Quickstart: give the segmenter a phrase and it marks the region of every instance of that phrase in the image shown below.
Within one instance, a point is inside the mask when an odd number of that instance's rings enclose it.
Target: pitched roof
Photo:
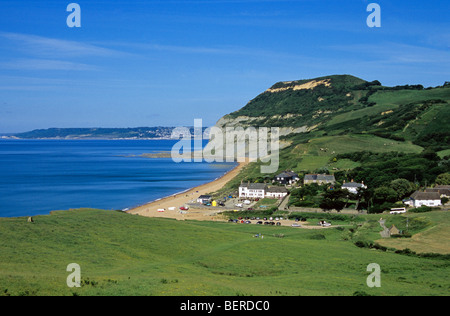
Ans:
[[[309,174],[305,175],[304,179],[308,181],[335,181],[335,179],[334,175],[318,174]]]
[[[271,193],[286,193],[289,191],[284,187],[275,187],[277,186],[273,187],[267,188],[266,192]]]
[[[446,189],[448,188],[440,188],[434,187],[436,188],[428,188],[424,191],[427,192],[436,192],[440,194],[441,195],[450,195],[450,188]]]
[[[276,176],[276,178],[282,178],[297,177],[298,179],[299,175],[291,171],[286,171],[284,172],[283,172]]]
[[[364,184],[360,183],[352,182],[348,182],[350,183],[344,183],[342,186],[342,188],[346,188],[344,187],[351,188],[359,188],[364,186]]]
[[[240,187],[247,188],[253,190],[265,190],[266,188],[266,184],[262,183],[244,183],[240,185]]]
[[[415,191],[411,196],[412,199],[417,200],[440,200],[440,194],[437,192],[429,192]]]

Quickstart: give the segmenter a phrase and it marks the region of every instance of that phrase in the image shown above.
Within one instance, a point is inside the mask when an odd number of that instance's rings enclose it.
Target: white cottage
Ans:
[[[410,205],[417,208],[418,207],[424,206],[435,207],[440,206],[442,205],[441,200],[440,194],[437,192],[428,192],[416,191],[411,195],[410,199],[410,203],[407,203]]]
[[[354,182],[352,179],[352,182],[346,183],[344,181],[344,183],[341,188],[344,189],[348,190],[351,193],[356,194],[358,193],[358,189],[366,189],[367,187],[363,182],[361,183]]]
[[[277,199],[284,198],[287,194],[288,196],[288,190],[284,187],[271,187],[266,189],[266,197],[269,198],[279,198]]]
[[[260,183],[249,183],[245,184],[241,184],[239,188],[239,196],[240,198],[261,199],[265,197],[266,193],[266,184]]]

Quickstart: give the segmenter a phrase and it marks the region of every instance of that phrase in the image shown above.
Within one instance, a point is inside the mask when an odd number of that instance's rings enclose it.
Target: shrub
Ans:
[[[312,235],[310,238],[310,239],[317,240],[324,240],[326,239],[325,235],[321,234],[314,234],[316,235]]]
[[[363,241],[357,241],[354,243],[357,247],[362,248],[366,248],[368,247],[368,243]]]
[[[421,207],[409,210],[409,212],[416,213],[420,213],[429,212],[433,211],[433,208],[426,206],[421,206]]]
[[[392,235],[389,237],[394,238],[410,238],[413,236],[409,233],[404,233],[402,234]]]
[[[413,255],[416,255],[416,253],[408,248],[406,248],[402,250],[396,250],[395,253],[400,254],[411,255],[409,256]]]

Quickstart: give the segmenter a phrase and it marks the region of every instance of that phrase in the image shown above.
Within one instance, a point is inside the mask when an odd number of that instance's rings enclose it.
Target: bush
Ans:
[[[322,234],[314,234],[316,235],[312,235],[310,238],[310,239],[315,240],[324,240],[327,238]]]
[[[359,240],[354,243],[357,247],[362,248],[374,249],[379,250],[386,252],[389,249],[386,247],[382,246],[377,243],[367,242]]]
[[[313,219],[331,221],[352,221],[356,220],[359,216],[351,215],[340,214],[320,213],[294,213],[296,212],[289,214],[289,219],[293,219],[300,218],[307,220],[309,219]]]
[[[410,238],[413,236],[409,233],[404,233],[402,234],[392,235],[389,237],[394,238]]]
[[[420,213],[429,212],[433,211],[433,208],[426,206],[421,206],[421,207],[409,210],[409,212],[416,213]]]
[[[357,241],[353,244],[356,244],[354,245],[360,248],[366,248],[368,247],[368,243],[363,241]]]
[[[411,256],[412,255],[416,255],[416,252],[413,251],[408,248],[401,250],[396,250],[395,253],[399,254],[403,254]]]

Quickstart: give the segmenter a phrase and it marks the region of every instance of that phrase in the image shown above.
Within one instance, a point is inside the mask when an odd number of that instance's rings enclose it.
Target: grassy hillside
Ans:
[[[391,239],[377,240],[382,245],[388,247],[394,247],[400,249],[405,249],[407,248],[419,253],[431,252],[440,253],[450,253],[450,223],[448,220],[448,214],[444,212],[432,212],[425,215],[421,213],[415,214],[408,214],[408,220],[403,216],[395,216],[387,219],[386,226],[396,225],[396,227],[402,230],[408,229],[414,233],[413,238]],[[418,225],[421,229],[417,230]]]
[[[311,132],[307,139],[311,139],[325,135],[331,136],[355,134],[369,134],[395,140],[410,142],[422,147],[432,146],[438,150],[445,150],[450,142],[450,128],[448,124],[450,117],[450,86],[423,89],[423,85],[387,87],[381,85],[378,81],[370,82],[348,75],[335,75],[313,79],[278,83],[258,96],[241,109],[226,116],[223,122],[225,125],[230,122],[234,125],[233,119],[238,119],[240,125],[280,127],[306,127]],[[305,136],[294,136],[290,135],[285,138],[296,143]]]
[[[357,221],[368,225],[354,226],[349,218],[346,227],[318,231],[283,227],[268,227],[211,222],[177,222],[173,220],[144,218],[117,212],[94,210],[76,210],[35,217],[35,223],[27,223],[25,218],[0,219],[0,294],[5,295],[232,295],[351,295],[357,292],[373,295],[448,295],[450,284],[447,277],[450,272],[447,257],[426,258],[355,247],[356,233],[366,240],[378,236],[379,228],[374,217],[367,216]],[[365,281],[369,274],[365,269],[369,263],[378,263],[382,269],[382,288],[368,288]],[[70,273],[65,270],[69,263],[78,263],[81,267],[82,287],[69,289],[66,285],[66,279]],[[450,222],[448,213],[441,213],[440,221]],[[252,237],[258,233],[264,234],[264,239]]]
[[[333,113],[340,113],[344,107],[354,108],[358,104],[358,100],[362,95],[366,95],[365,89],[369,86],[378,84],[376,83],[369,83],[361,79],[347,75],[336,75],[308,80],[301,80],[289,82],[281,82],[276,84],[269,89],[252,100],[244,107],[238,111],[228,115],[229,118],[236,118],[240,116],[246,116],[259,118],[256,123],[260,126],[299,127],[306,125],[313,125],[322,121],[326,117],[331,117]]]

